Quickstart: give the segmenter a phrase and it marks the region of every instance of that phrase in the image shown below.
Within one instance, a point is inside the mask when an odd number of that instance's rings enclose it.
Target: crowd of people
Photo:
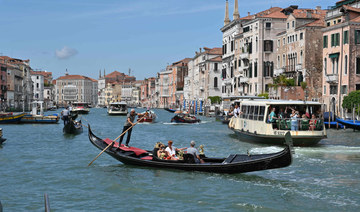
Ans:
[[[316,126],[316,124],[321,115],[322,114],[318,111],[311,114],[307,111],[301,113],[295,108],[289,107],[285,107],[285,109],[282,107],[279,108],[279,113],[275,113],[277,108],[273,107],[269,109],[270,113],[268,116],[268,123],[272,123],[274,129],[278,129],[279,128],[278,123],[280,123],[276,120],[290,120],[291,125],[291,129],[292,131],[305,130],[315,130]],[[290,113],[288,112],[291,111]]]

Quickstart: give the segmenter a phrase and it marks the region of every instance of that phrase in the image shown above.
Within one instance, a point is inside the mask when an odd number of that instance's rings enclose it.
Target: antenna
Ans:
[[[131,68],[129,68],[128,73],[129,71],[129,77],[131,74]]]

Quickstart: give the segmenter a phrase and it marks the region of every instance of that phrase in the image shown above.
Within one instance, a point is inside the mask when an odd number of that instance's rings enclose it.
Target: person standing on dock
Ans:
[[[131,127],[135,124],[132,122],[134,122],[136,115],[141,115],[139,113],[137,114],[135,111],[135,109],[132,109],[130,113],[127,116],[126,122],[125,122],[122,133],[124,133],[127,129],[127,138],[126,142],[125,147],[130,147],[128,146],[129,144],[132,130],[133,129],[129,127]],[[123,134],[120,138],[119,145],[119,149],[123,140],[123,138],[125,134]]]

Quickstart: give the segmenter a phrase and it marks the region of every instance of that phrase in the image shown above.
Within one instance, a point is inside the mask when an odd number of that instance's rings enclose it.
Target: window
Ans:
[[[259,114],[258,119],[259,121],[263,121],[264,119],[265,110],[265,106],[260,106]]]
[[[349,43],[348,36],[349,38],[348,34],[348,31],[344,31],[343,38],[343,42],[344,44],[348,44]]]
[[[265,28],[268,30],[272,29],[271,28],[271,24],[272,23],[268,22],[265,24]]]
[[[341,88],[341,94],[347,94],[347,85],[342,85]]]
[[[324,95],[326,95],[326,86],[324,84]]]
[[[254,65],[254,76],[256,79],[257,75],[257,62],[255,62]]]
[[[230,78],[233,78],[234,74],[233,71],[233,67],[231,67],[231,73]]]
[[[217,71],[218,69],[218,63],[215,63],[214,66],[214,71]]]
[[[286,41],[284,37],[283,39],[283,45],[287,44],[286,43]]]
[[[328,36],[326,35],[327,36],[323,36],[323,48],[327,48],[328,46]]]
[[[218,78],[216,77],[214,77],[214,88],[217,88],[218,86]]]
[[[360,30],[355,30],[355,44],[360,44]]]
[[[277,44],[279,48],[280,46],[280,39],[278,39]]]
[[[356,74],[360,74],[360,57],[357,57],[356,60]]]
[[[348,57],[349,56],[345,55],[345,57],[344,61],[345,59],[344,64],[344,74],[347,75],[347,69],[348,63],[347,65],[348,61]]]
[[[327,22],[327,27],[329,27],[331,23],[329,22]]]
[[[250,30],[249,26],[243,28],[243,33],[248,32]]]
[[[295,26],[295,21],[292,21],[292,28],[296,27]]]
[[[258,120],[258,118],[259,106],[255,106],[254,109],[254,113],[253,118],[254,120]]]
[[[264,40],[264,51],[267,51],[272,52],[273,50],[273,41],[271,40]]]
[[[289,29],[289,23],[287,23],[287,29]]]
[[[249,70],[248,68],[249,74],[249,78],[252,78],[252,63],[249,63]]]
[[[327,58],[324,58],[324,73],[326,76],[327,72]]]
[[[231,44],[231,53],[234,49],[234,41],[232,39]]]
[[[253,120],[254,106],[252,105],[253,106],[249,106],[249,112],[248,119]]]
[[[273,62],[268,61],[264,61],[263,74],[264,77],[272,77],[273,75]]]
[[[330,85],[330,95],[333,94],[337,94],[337,85]]]
[[[340,34],[338,33],[334,33],[336,34],[332,34],[331,37],[331,44],[332,48],[334,46],[339,46],[339,42]]]
[[[226,79],[226,71],[225,67],[222,71],[222,78],[225,79]]]
[[[39,88],[39,83],[36,83],[36,87]]]
[[[300,33],[300,40],[303,40],[303,33]]]
[[[360,84],[356,84],[356,90],[360,90]]]

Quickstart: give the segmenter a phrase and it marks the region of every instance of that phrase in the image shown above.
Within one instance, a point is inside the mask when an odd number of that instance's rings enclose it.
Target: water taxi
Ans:
[[[83,102],[75,102],[72,104],[72,108],[71,112],[73,113],[82,114],[88,114],[90,111],[89,107],[89,103]]]
[[[110,104],[108,107],[108,112],[107,110],[108,115],[127,115],[128,111],[127,107],[127,103],[123,101],[119,102],[115,102],[111,103]]]
[[[321,110],[322,108],[322,104],[317,102],[305,101],[278,100],[258,99],[250,100],[244,100],[240,102],[240,111],[237,117],[232,117],[228,125],[238,136],[241,140],[269,144],[274,144],[283,145],[285,141],[284,136],[289,130],[290,132],[295,146],[309,146],[316,145],[321,140],[327,137]]]

